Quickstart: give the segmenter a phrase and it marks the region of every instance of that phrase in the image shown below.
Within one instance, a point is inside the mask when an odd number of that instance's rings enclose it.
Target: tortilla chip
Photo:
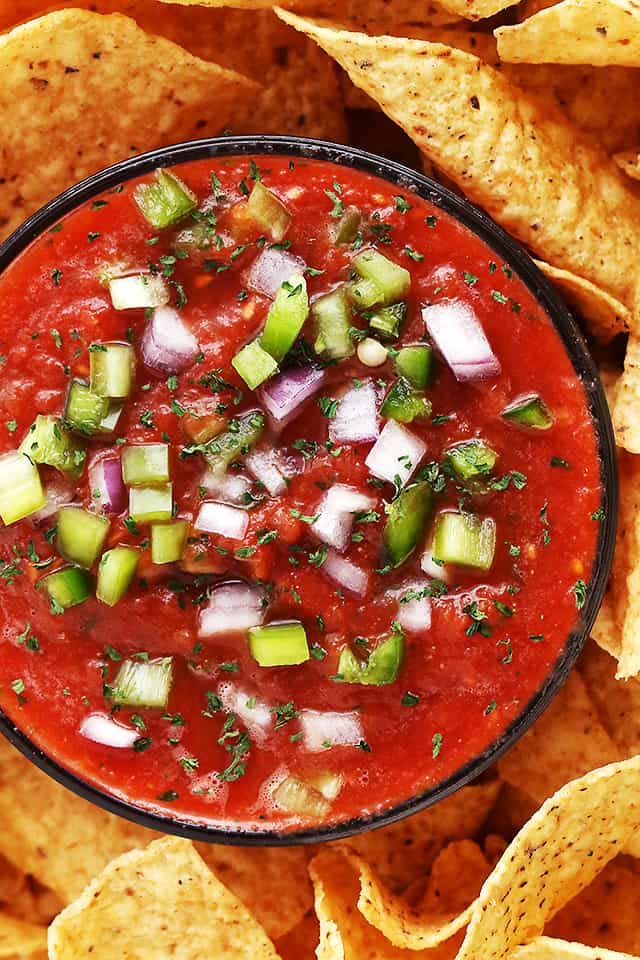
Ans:
[[[556,915],[544,931],[550,936],[633,954],[640,954],[640,927],[638,923],[638,904],[640,900],[640,875],[621,862],[615,861],[608,864],[599,876],[584,890]]]
[[[621,450],[619,457],[620,500],[616,546],[613,565],[611,589],[614,619],[620,630],[620,647],[617,677],[624,679],[635,676],[640,672],[640,458]]]
[[[423,913],[438,916],[452,915],[460,913],[466,909],[478,895],[482,884],[490,871],[490,865],[480,846],[472,840],[466,839],[449,843],[439,854],[434,861],[429,878],[426,893],[420,906]]]
[[[5,235],[29,214],[60,191],[111,162],[163,144],[219,132],[227,126],[256,88],[249,80],[212,64],[200,61],[168,41],[147,35],[132,20],[118,15],[106,17],[84,11],[66,9],[18,27],[0,39],[0,125],[3,130],[0,189],[0,221]]]
[[[499,775],[509,783],[526,792],[538,803],[550,796],[564,784],[600,766],[621,758],[619,750],[599,720],[597,711],[579,674],[574,671],[544,714],[522,738],[508,750],[498,762]]]
[[[440,850],[450,841],[475,836],[479,833],[492,808],[500,788],[500,781],[494,780],[465,787],[444,800],[422,812],[384,828],[367,832],[349,839],[349,846],[366,861],[390,890],[395,893],[403,892],[415,879],[426,875]]]
[[[133,850],[112,862],[87,888],[78,900],[65,909],[52,924],[49,931],[49,955],[52,960],[80,960],[90,956],[95,960],[112,960],[116,956],[134,960],[164,960],[169,956],[190,960],[200,960],[204,957],[222,957],[226,959],[278,960],[275,948],[253,916],[233,894],[210,872],[189,841],[168,837],[153,842],[145,850]]]
[[[591,637],[600,648],[608,653],[613,657],[618,658],[620,654],[621,644],[621,630],[614,614],[614,601],[610,588],[605,595],[593,627],[591,631]]]
[[[31,957],[40,951],[46,950],[47,944],[47,928],[31,924],[0,913],[0,958],[13,958],[16,954],[22,957]]]
[[[436,165],[503,226],[545,259],[594,283],[631,308],[640,298],[637,266],[640,256],[640,190],[635,189],[600,148],[593,145],[568,123],[560,110],[525,93],[472,55],[437,44],[347,32],[279,10],[281,18],[312,37],[346,69],[354,83],[364,89],[401,126]]]
[[[597,709],[601,722],[621,752],[622,756],[632,756],[640,754],[640,680],[633,678],[623,681],[615,680],[616,660],[594,643],[589,643],[579,661],[578,668],[591,698]]]
[[[319,924],[313,908],[300,922],[283,937],[276,939],[275,944],[278,955],[282,960],[316,960],[315,952],[320,939]]]
[[[538,806],[529,793],[506,782],[502,786],[499,795],[488,819],[486,827],[491,833],[500,835],[510,841],[536,812]]]
[[[539,12],[519,25],[500,27],[495,31],[500,56],[503,61],[530,63],[550,63],[589,64],[595,66],[619,65],[632,67],[640,65],[640,10],[635,0],[562,0],[564,1]]]
[[[378,876],[365,861],[345,848],[345,855],[359,877],[360,891],[357,902],[358,909],[370,924],[382,933],[394,946],[415,951],[437,947],[465,927],[471,915],[470,901],[461,909],[448,910],[444,913],[431,913],[426,910],[412,907],[400,897],[394,895],[382,885]],[[489,868],[486,860],[475,884],[478,893]],[[478,868],[474,861],[473,867]]]
[[[616,402],[613,412],[613,421],[617,444],[631,453],[636,454],[640,453],[640,337],[630,336],[627,343],[624,365],[624,371],[619,383]]]
[[[515,947],[541,934],[547,921],[589,884],[626,844],[640,832],[640,756],[601,768],[567,784],[545,803],[514,839],[483,886],[457,960],[500,960],[509,956]]]
[[[360,891],[358,876],[345,855],[337,849],[324,848],[323,852],[314,858],[309,867],[315,894],[315,908],[320,924],[320,941],[317,951],[317,960],[453,960],[460,937],[427,951],[411,951],[398,948],[366,921],[356,906]]]
[[[571,308],[584,318],[591,334],[604,342],[610,341],[616,334],[627,332],[632,321],[632,316],[624,305],[592,283],[568,271],[559,269],[543,261],[535,260],[537,266],[558,289]]]
[[[199,843],[195,845],[200,855],[219,880],[245,904],[272,939],[282,937],[300,922],[313,905],[313,896],[307,868],[307,855],[304,847],[278,848],[247,848]]]
[[[640,151],[637,149],[616,153],[613,158],[623,171],[630,177],[640,181]]]
[[[526,946],[518,947],[510,956],[510,960],[638,960],[630,955],[599,948],[587,947],[580,943],[569,942],[548,937],[539,937]]]

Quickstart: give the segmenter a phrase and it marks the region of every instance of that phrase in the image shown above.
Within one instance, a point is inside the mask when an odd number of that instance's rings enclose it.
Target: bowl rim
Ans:
[[[99,807],[150,829],[198,841],[243,846],[287,846],[336,840],[388,825],[428,808],[477,778],[528,730],[558,693],[580,653],[593,624],[605,592],[613,557],[617,525],[618,475],[613,428],[603,387],[584,339],[569,310],[523,247],[481,210],[437,182],[397,162],[360,149],[321,140],[292,136],[223,136],[190,141],[155,149],[113,164],[79,182],[48,202],[0,244],[0,274],[40,235],[67,214],[104,191],[156,169],[208,158],[279,156],[336,163],[381,178],[434,204],[481,238],[516,273],[548,315],[563,343],[577,376],[583,386],[589,411],[593,421],[599,458],[604,518],[599,524],[598,540],[589,579],[586,604],[544,682],[503,732],[480,753],[472,757],[441,782],[371,814],[317,827],[287,830],[228,827],[154,812],[90,784],[46,754],[0,709],[0,732],[29,760],[63,786]]]

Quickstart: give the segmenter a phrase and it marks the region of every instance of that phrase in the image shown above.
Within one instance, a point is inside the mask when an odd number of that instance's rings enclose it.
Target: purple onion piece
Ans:
[[[467,382],[487,379],[500,374],[501,366],[491,347],[481,324],[472,307],[460,300],[449,300],[423,307],[422,314],[428,331],[435,345],[459,382]]]
[[[199,349],[198,341],[183,321],[179,313],[173,308],[164,306],[155,309],[143,333],[141,344],[141,352],[144,363],[149,368],[163,375],[176,374],[188,368],[194,361]]]
[[[304,402],[313,396],[320,388],[325,379],[325,371],[311,366],[288,369],[272,379],[259,389],[259,400],[269,415],[274,429],[280,430],[300,413]]]
[[[93,463],[89,470],[89,483],[92,493],[99,491],[99,496],[94,497],[94,503],[100,507],[104,513],[113,514],[119,514],[125,509],[127,502],[127,492],[123,481],[120,458],[115,457],[106,457]]]

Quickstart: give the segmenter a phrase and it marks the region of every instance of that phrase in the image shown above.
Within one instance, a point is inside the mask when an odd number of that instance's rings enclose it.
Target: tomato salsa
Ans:
[[[70,771],[113,796],[170,817],[224,827],[289,829],[337,822],[389,808],[442,781],[495,740],[541,687],[580,617],[596,549],[602,492],[595,432],[582,384],[549,317],[509,265],[461,223],[415,194],[369,174],[318,160],[257,156],[192,161],[127,182],[84,204],[38,238],[0,277],[0,500],[1,708],[35,743]]]

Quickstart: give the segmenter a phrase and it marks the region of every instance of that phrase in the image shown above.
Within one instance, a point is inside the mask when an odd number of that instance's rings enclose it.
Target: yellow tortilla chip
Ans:
[[[463,909],[434,914],[420,908],[411,907],[405,900],[390,893],[381,883],[376,874],[364,860],[347,849],[344,854],[359,877],[360,891],[357,902],[358,909],[370,924],[382,933],[394,946],[415,951],[437,947],[465,927],[471,915],[470,905],[466,903]],[[488,864],[484,863],[485,868],[477,879],[477,893],[488,870]]]
[[[640,180],[640,151],[636,149],[625,151],[615,154],[613,159],[628,176],[636,180]]]
[[[640,833],[640,756],[603,767],[567,784],[545,803],[514,839],[483,886],[457,960],[502,960],[510,955],[514,948],[541,934],[547,921],[591,882],[628,842]]]
[[[614,618],[620,629],[620,646],[617,677],[624,679],[636,676],[640,671],[640,458],[621,450],[619,457],[620,499],[617,536],[612,575],[612,595]]]
[[[531,63],[550,63],[589,64],[595,66],[618,65],[634,67],[640,65],[640,12],[636,0],[565,0],[541,11],[518,25],[501,27],[495,31],[500,56],[503,61]]]
[[[563,941],[549,937],[540,937],[525,946],[519,947],[510,955],[510,960],[638,960],[630,955],[599,948],[588,947],[580,943]]]
[[[630,336],[627,343],[624,365],[624,371],[619,383],[615,405],[613,411],[613,422],[615,430],[617,444],[631,453],[636,454],[640,453],[640,338]]]
[[[0,912],[0,958],[14,958],[17,954],[21,958],[30,958],[47,947],[47,929],[16,919]]]
[[[599,720],[597,711],[579,674],[573,671],[565,684],[543,715],[524,736],[506,752],[498,762],[498,770],[503,779],[529,794],[538,804],[550,796],[565,783],[578,777],[597,767],[621,758],[621,753]]]
[[[450,841],[474,836],[479,833],[491,810],[500,789],[500,781],[494,780],[465,787],[446,799],[422,812],[384,828],[367,832],[349,839],[349,846],[364,859],[393,893],[402,892],[417,878],[424,877],[442,848]]]
[[[114,161],[155,146],[222,131],[256,89],[251,81],[216,65],[200,61],[166,40],[147,35],[132,20],[117,15],[106,17],[84,11],[68,10],[56,12],[18,27],[0,39],[0,126],[3,131],[1,152],[0,219],[4,236],[45,201],[76,181]]]
[[[601,722],[624,756],[632,756],[640,754],[640,680],[633,678],[623,681],[615,679],[616,660],[594,643],[589,643],[579,661],[579,670],[591,698],[597,709]]]
[[[275,942],[277,952],[281,960],[315,960],[315,951],[320,939],[318,920],[312,908],[299,923],[284,936],[279,938]]]
[[[482,883],[490,871],[490,865],[480,846],[472,840],[465,839],[451,842],[441,851],[433,863],[424,897],[420,905],[421,912],[435,916],[453,915],[463,912],[479,893]]]
[[[325,848],[310,864],[310,873],[314,888],[316,913],[320,924],[320,941],[317,951],[317,960],[453,960],[460,938],[456,938],[431,950],[406,950],[393,946],[388,939],[366,921],[356,906],[360,891],[358,876],[345,855],[338,849]]]
[[[608,864],[599,876],[584,890],[556,915],[546,927],[545,932],[550,936],[633,954],[640,954],[640,927],[638,923],[638,904],[640,900],[640,874],[622,862],[615,861]]]
[[[616,658],[620,656],[621,642],[621,632],[620,627],[615,617],[613,596],[610,588],[605,595],[593,627],[591,631],[591,637],[600,648]]]
[[[346,69],[354,83],[365,90],[398,123],[437,166],[502,225],[543,258],[594,283],[631,308],[640,298],[637,265],[640,258],[640,194],[609,158],[568,123],[561,111],[525,93],[469,53],[426,42],[347,32],[279,10],[281,18],[312,37]]]
[[[195,845],[200,855],[219,880],[235,894],[250,910],[272,939],[282,937],[303,920],[306,913],[313,908],[313,896],[307,868],[307,855],[304,847],[278,848],[247,848],[200,843]]]
[[[186,960],[201,960],[205,957],[223,957],[227,960],[278,960],[275,948],[253,916],[233,894],[210,872],[189,841],[168,837],[153,842],[146,849],[130,851],[108,865],[75,902],[65,909],[52,924],[49,931],[49,957],[53,960],[111,960],[115,957],[125,957],[129,960],[163,960],[170,956]]]
[[[487,829],[493,834],[497,834],[509,840],[513,838],[532,816],[536,812],[538,805],[526,791],[505,782],[502,786],[498,797],[487,823]]]
[[[555,285],[568,304],[586,321],[589,331],[597,338],[607,342],[619,333],[627,332],[632,322],[632,316],[624,305],[592,283],[568,271],[559,269],[543,261],[537,260],[536,264],[549,280]]]

